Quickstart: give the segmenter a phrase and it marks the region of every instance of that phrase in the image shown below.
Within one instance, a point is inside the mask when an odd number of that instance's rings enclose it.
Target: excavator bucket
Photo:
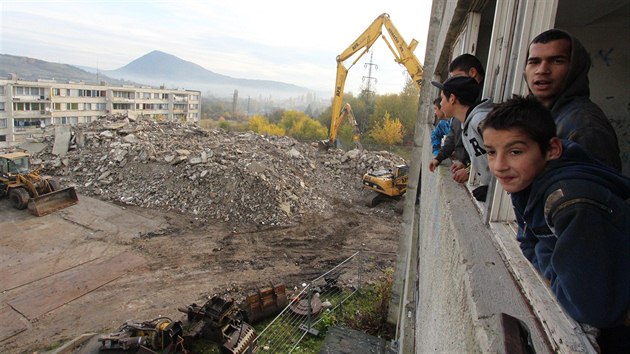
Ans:
[[[78,197],[74,187],[68,187],[68,188],[57,190],[34,198],[30,198],[28,204],[28,209],[30,213],[36,216],[43,216],[78,203]]]
[[[329,141],[331,140],[322,140],[318,141],[318,149],[321,151],[328,151],[334,145]]]

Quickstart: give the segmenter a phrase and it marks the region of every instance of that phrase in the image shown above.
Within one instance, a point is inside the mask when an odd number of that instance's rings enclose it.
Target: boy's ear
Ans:
[[[546,158],[547,161],[555,159],[558,159],[562,154],[563,148],[561,139],[557,137],[553,137],[550,141],[548,151],[547,149]]]

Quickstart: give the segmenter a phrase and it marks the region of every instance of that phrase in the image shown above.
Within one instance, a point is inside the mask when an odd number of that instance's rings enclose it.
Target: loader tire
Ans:
[[[47,181],[50,187],[51,191],[57,191],[62,189],[60,184],[57,180],[53,179],[48,179]]]
[[[30,197],[28,192],[23,188],[14,188],[9,193],[9,198],[14,208],[20,210],[27,209],[28,203]]]

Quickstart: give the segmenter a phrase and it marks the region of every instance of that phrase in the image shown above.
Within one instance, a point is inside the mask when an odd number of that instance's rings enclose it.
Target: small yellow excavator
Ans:
[[[42,216],[78,203],[78,198],[74,187],[71,187],[62,189],[58,181],[47,176],[41,176],[38,170],[30,170],[30,154],[23,152],[12,152],[8,153],[0,154],[0,196],[8,196],[13,206],[17,209],[22,210],[27,208],[33,215]]]
[[[409,166],[407,165],[398,165],[392,169],[375,171],[364,174],[363,179],[363,186],[367,189],[375,192],[364,201],[368,207],[374,207],[386,199],[399,200],[402,195],[406,193],[408,180]]]

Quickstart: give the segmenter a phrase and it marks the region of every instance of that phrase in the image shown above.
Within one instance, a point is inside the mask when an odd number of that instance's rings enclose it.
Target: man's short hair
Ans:
[[[433,106],[434,105],[441,109],[441,97],[436,98],[433,102]]]
[[[572,43],[572,37],[566,32],[562,30],[558,29],[550,29],[543,32],[538,35],[532,40],[530,44],[539,43],[545,44],[553,41],[565,39]]]
[[[452,60],[449,66],[449,73],[457,70],[461,70],[467,72],[472,68],[475,68],[478,73],[483,77],[485,77],[485,71],[483,66],[479,59],[475,56],[467,53],[459,56]]]
[[[550,111],[538,100],[533,96],[525,97],[518,96],[496,105],[483,122],[481,127],[482,133],[486,128],[491,128],[497,130],[503,130],[518,129],[539,145],[541,152],[545,153],[549,147],[550,140],[556,136],[556,127]]]

